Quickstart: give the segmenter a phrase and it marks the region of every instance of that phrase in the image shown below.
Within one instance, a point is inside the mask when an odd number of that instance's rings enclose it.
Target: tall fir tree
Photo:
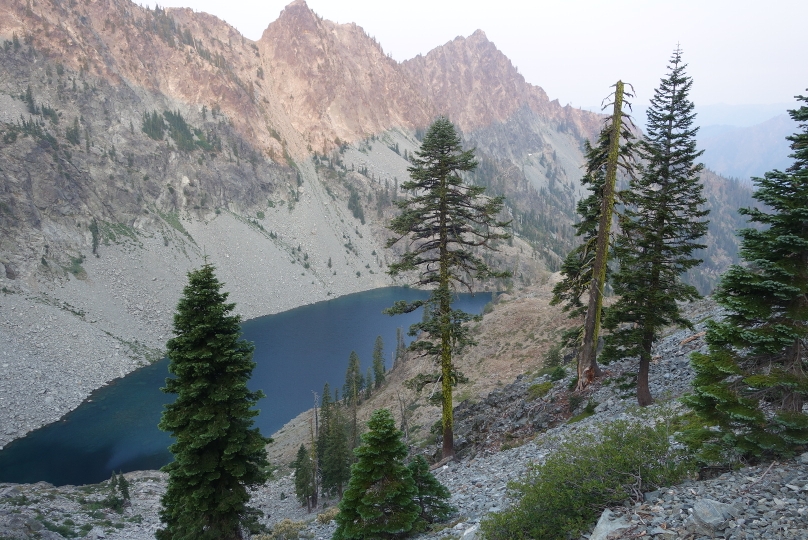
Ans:
[[[382,338],[379,334],[375,340],[373,352],[372,356],[373,360],[374,384],[375,388],[379,388],[384,383],[386,371],[384,357],[384,343]]]
[[[342,496],[343,490],[349,479],[352,457],[349,446],[347,423],[340,404],[335,402],[331,404],[330,419],[324,442],[324,453],[321,467],[322,477],[321,483],[323,492],[332,495]]]
[[[625,209],[620,223],[622,232],[615,246],[615,254],[620,266],[612,278],[613,289],[620,299],[606,311],[604,326],[613,331],[606,339],[604,358],[640,357],[637,381],[637,398],[640,406],[647,406],[653,402],[648,383],[652,345],[662,327],[673,323],[691,328],[691,323],[681,316],[677,302],[697,299],[699,295],[695,288],[682,282],[679,276],[702,262],[693,256],[693,251],[706,247],[698,242],[707,232],[706,209],[698,174],[704,166],[695,162],[702,152],[696,150],[693,104],[688,99],[693,80],[685,74],[686,64],[682,63],[681,50],[677,47],[670,61],[669,72],[655,92],[648,110],[647,137],[639,144],[639,154],[643,161],[639,174],[631,180],[623,198]]]
[[[159,540],[241,539],[246,526],[254,524],[255,514],[247,505],[250,496],[246,489],[266,482],[267,460],[265,446],[270,440],[262,436],[253,425],[253,418],[259,413],[254,407],[264,393],[248,390],[247,384],[255,364],[252,359],[253,345],[241,339],[240,316],[230,314],[236,305],[225,301],[229,294],[221,291],[222,285],[215,276],[213,265],[205,264],[201,269],[190,272],[174,318],[173,338],[167,342],[170,378],[166,379],[165,393],[176,394],[176,400],[165,407],[159,427],[175,439],[169,448],[175,460],[162,469],[168,473],[168,485],[162,500],[160,515],[165,527],[156,533]]]
[[[745,208],[740,211],[760,227],[740,229],[742,265],[734,265],[723,275],[715,297],[728,313],[722,322],[710,322],[706,338],[709,348],[708,354],[693,354],[691,360],[696,373],[693,393],[686,401],[708,425],[695,436],[703,445],[703,455],[707,461],[722,461],[731,455],[772,457],[791,454],[798,446],[808,444],[808,415],[803,411],[808,395],[808,105],[788,112],[799,125],[800,132],[790,136],[793,164],[784,172],[776,170],[754,179],[757,187],[753,197],[762,204],[762,208]],[[808,96],[796,96],[801,101],[808,104]]]
[[[583,323],[582,339],[578,357],[577,369],[578,377],[577,389],[582,390],[601,373],[597,362],[597,351],[601,326],[603,297],[606,281],[612,225],[616,196],[615,197],[617,171],[625,154],[626,146],[622,144],[625,132],[630,135],[630,131],[623,128],[623,115],[622,108],[626,92],[622,81],[618,81],[615,86],[613,112],[610,120],[607,150],[600,166],[603,170],[604,177],[601,184],[599,216],[594,248],[591,264],[588,303]]]
[[[485,187],[465,184],[460,174],[473,170],[477,165],[473,150],[464,151],[454,126],[446,117],[439,117],[427,130],[421,146],[412,159],[413,166],[408,168],[411,178],[401,186],[410,196],[396,203],[402,212],[391,221],[389,227],[395,235],[388,243],[388,248],[406,238],[407,249],[397,262],[390,265],[388,273],[392,276],[417,272],[416,285],[433,289],[429,300],[412,302],[398,301],[386,312],[392,314],[409,313],[422,306],[430,309],[428,318],[410,327],[409,335],[423,337],[411,343],[411,348],[437,359],[440,366],[442,401],[443,457],[454,456],[452,387],[455,383],[452,355],[460,348],[474,343],[463,324],[473,318],[470,314],[452,308],[454,287],[460,286],[473,293],[475,280],[507,277],[511,273],[494,271],[478,254],[481,248],[495,249],[494,242],[511,237],[501,230],[510,223],[496,220],[503,207],[503,197],[484,197]]]
[[[578,202],[576,210],[582,220],[575,225],[575,235],[581,237],[582,243],[571,251],[563,261],[561,271],[562,279],[554,286],[551,305],[563,304],[563,309],[573,319],[589,314],[590,347],[597,346],[603,293],[609,277],[608,268],[610,256],[612,216],[615,206],[622,198],[617,186],[618,173],[623,181],[634,175],[636,144],[636,139],[631,129],[633,125],[629,116],[623,110],[631,105],[624,99],[631,96],[624,88],[624,83],[619,81],[616,86],[612,115],[608,117],[599,135],[596,146],[585,141],[586,170],[581,182],[591,193]],[[584,385],[599,371],[594,353],[583,355],[582,346],[585,339],[585,324],[567,330],[563,336],[564,344],[579,351],[579,384]],[[582,303],[582,296],[590,294],[587,304]],[[599,248],[603,253],[598,261]],[[598,278],[593,281],[593,274]]]
[[[410,471],[404,463],[408,450],[401,440],[401,432],[396,429],[392,414],[386,409],[375,410],[368,424],[368,432],[362,436],[362,445],[355,450],[357,461],[352,467],[350,481],[339,506],[340,511],[336,518],[337,527],[332,540],[390,539],[402,537],[411,531],[419,515],[419,509],[414,500],[418,492]]]
[[[343,400],[350,408],[349,448],[352,450],[358,446],[359,440],[359,427],[357,418],[358,410],[358,406],[362,398],[362,390],[364,383],[364,378],[361,372],[360,360],[358,355],[355,351],[351,351],[346,372],[346,379],[343,388]]]
[[[318,469],[321,474],[324,461],[327,435],[333,414],[332,409],[332,400],[330,392],[330,385],[326,382],[324,386],[320,406],[318,422],[317,443],[317,457]]]

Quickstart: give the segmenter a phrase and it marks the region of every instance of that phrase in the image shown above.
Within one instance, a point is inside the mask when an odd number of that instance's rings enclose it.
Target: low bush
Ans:
[[[528,389],[528,400],[532,401],[545,396],[553,387],[553,383],[548,381],[549,382],[538,383],[531,385]]]
[[[553,539],[576,537],[592,526],[603,509],[610,505],[617,505],[629,500],[640,500],[643,492],[679,482],[692,470],[692,461],[680,450],[672,448],[669,442],[669,430],[664,422],[650,428],[637,422],[617,421],[604,428],[599,437],[588,433],[575,434],[569,438],[543,464],[533,466],[524,482],[513,483],[508,486],[515,503],[506,511],[490,515],[483,519],[481,527],[487,540]]]

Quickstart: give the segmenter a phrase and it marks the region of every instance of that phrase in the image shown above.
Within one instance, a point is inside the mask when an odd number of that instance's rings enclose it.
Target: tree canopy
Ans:
[[[168,473],[167,492],[163,495],[160,516],[166,526],[156,533],[159,540],[241,539],[246,531],[255,525],[256,511],[248,508],[249,495],[246,488],[266,482],[267,460],[265,446],[270,440],[253,427],[253,418],[259,413],[254,407],[264,393],[248,390],[247,384],[255,364],[252,359],[253,345],[241,339],[240,317],[231,314],[236,304],[225,302],[228,296],[215,276],[213,265],[205,264],[201,269],[190,272],[174,318],[173,338],[167,342],[170,375],[162,391],[176,395],[176,400],[165,407],[159,427],[175,439],[169,448],[175,460],[162,469]]]

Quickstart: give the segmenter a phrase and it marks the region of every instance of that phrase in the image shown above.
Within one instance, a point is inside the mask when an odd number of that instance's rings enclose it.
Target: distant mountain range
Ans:
[[[787,114],[787,110],[799,107],[795,101],[790,103],[733,105],[719,104],[696,107],[696,124],[700,128],[697,137],[698,147],[705,151],[701,160],[708,168],[720,175],[737,179],[746,184],[750,184],[750,178],[763,175],[767,171],[785,168],[791,164],[789,144],[785,137],[793,134],[797,127]],[[646,123],[645,108],[635,107],[632,115],[636,125],[642,129]]]
[[[312,251],[328,253],[332,246],[367,244],[367,250],[345,250],[354,276],[376,261],[387,236],[383,226],[396,209],[392,202],[423,131],[438,114],[447,115],[460,129],[467,145],[475,147],[480,166],[469,179],[505,196],[517,243],[505,257],[520,268],[516,278],[535,279],[541,266],[553,272],[574,243],[575,204],[584,193],[580,183],[584,141],[596,137],[604,116],[552,102],[540,87],[527,83],[510,61],[480,30],[404,62],[396,62],[359,26],[323,20],[301,0],[290,3],[255,43],[216,17],[186,9],[146,9],[126,0],[80,2],[0,0],[0,233],[0,280],[14,286],[24,280],[67,280],[65,269],[92,249],[99,236],[90,230],[95,222],[102,232],[123,227],[132,234],[163,234],[167,257],[174,257],[169,238],[189,239],[182,231],[182,220],[212,220],[226,211],[267,231],[271,260],[293,258],[303,231],[313,240]],[[732,216],[738,196],[713,174],[703,180],[723,185],[710,202],[715,215]],[[720,260],[733,260],[736,221],[714,222],[713,230],[725,252]],[[325,295],[332,270],[306,265]],[[701,284],[706,291],[725,263],[707,269],[712,276]],[[210,238],[206,247],[229,247],[227,238]],[[280,205],[289,208],[289,218],[276,215]],[[280,240],[273,231],[290,229]],[[376,287],[382,279],[378,274],[370,278]]]
[[[752,126],[710,125],[701,128],[698,135],[699,148],[704,150],[702,160],[707,167],[722,175],[748,182],[750,178],[763,176],[765,172],[775,169],[783,170],[791,164],[789,142],[786,137],[795,133],[798,125],[786,114],[781,114],[764,122]]]

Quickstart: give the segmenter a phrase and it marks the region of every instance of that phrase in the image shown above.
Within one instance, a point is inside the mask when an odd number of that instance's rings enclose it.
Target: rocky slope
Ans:
[[[452,502],[459,510],[446,527],[418,536],[423,539],[476,539],[481,517],[508,507],[507,482],[522,479],[531,464],[540,463],[573,433],[599,431],[604,424],[618,419],[646,423],[664,422],[677,406],[673,399],[688,389],[692,375],[687,358],[689,352],[705,349],[703,329],[708,319],[722,316],[708,300],[686,307],[686,312],[695,325],[695,331],[672,329],[655,345],[650,387],[660,403],[639,411],[627,385],[634,367],[630,360],[607,366],[608,377],[579,396],[568,391],[570,374],[558,380],[537,372],[526,373],[474,403],[457,407],[458,433],[467,431],[472,438],[458,461],[438,468],[434,474],[450,489]],[[704,482],[692,479],[682,484],[643,494],[642,500],[605,511],[589,539],[621,538],[672,539],[732,538],[745,539],[803,538],[808,526],[808,453],[795,460],[756,466],[725,473]],[[147,471],[128,473],[132,502],[119,513],[109,505],[110,488],[106,483],[93,486],[55,488],[43,483],[32,485],[0,485],[0,535],[10,538],[60,538],[79,533],[89,538],[150,539],[158,527],[159,497],[165,488],[165,475]],[[293,499],[293,477],[282,471],[280,477],[254,491],[252,503],[267,514],[265,524],[275,526],[286,519],[297,523],[301,538],[330,539],[335,523],[308,512]],[[498,305],[491,314],[511,318],[504,310],[519,301],[515,299]],[[597,403],[591,416],[580,415],[588,400]]]

